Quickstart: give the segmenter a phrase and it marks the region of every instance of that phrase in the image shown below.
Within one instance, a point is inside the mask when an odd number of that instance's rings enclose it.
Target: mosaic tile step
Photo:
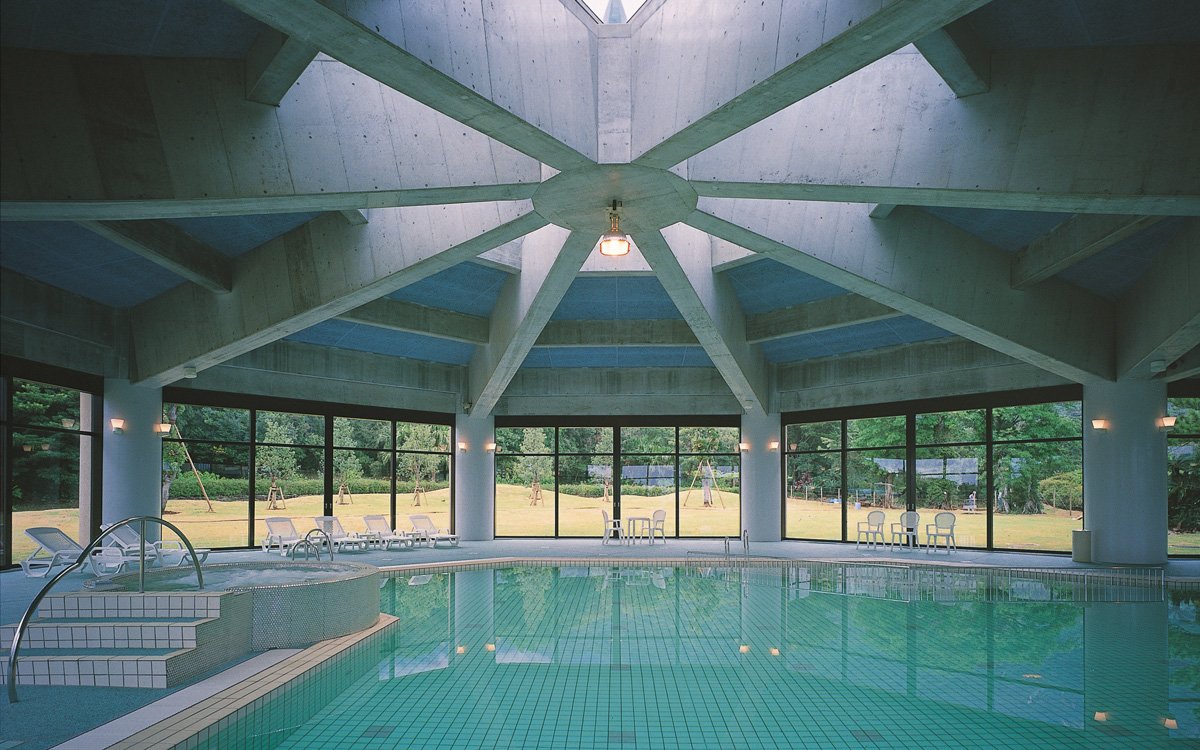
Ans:
[[[50,595],[39,605],[37,619],[63,618],[76,619],[109,618],[196,618],[217,617],[220,613],[222,599],[230,596],[229,592],[187,592],[142,594],[126,592],[93,593],[77,592]]]
[[[113,618],[91,621],[76,619],[66,622],[54,618],[29,622],[21,649],[50,648],[167,648],[177,649],[197,646],[198,632],[211,628],[216,618],[145,621]],[[15,625],[0,626],[0,648],[9,649],[16,630]]]
[[[166,688],[180,682],[180,665],[186,667],[186,657],[196,649],[183,649],[146,655],[44,654],[33,651],[22,654],[17,667],[18,685],[48,685],[153,688]],[[0,683],[7,684],[7,660],[0,664]]]

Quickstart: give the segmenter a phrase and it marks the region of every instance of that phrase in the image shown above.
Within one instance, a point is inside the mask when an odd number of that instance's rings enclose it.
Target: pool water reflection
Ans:
[[[879,572],[879,586],[862,565],[836,585],[824,586],[825,568],[504,568],[393,578],[381,589],[382,607],[402,620],[374,668],[284,741],[282,747],[309,747],[335,723],[344,747],[905,747],[1166,747],[1174,740],[1200,737],[1200,637],[1196,619],[1196,595],[1148,595],[1156,601],[1081,603],[1066,601],[1078,587],[1051,581],[1009,579],[1000,587],[968,574],[943,573],[939,579],[954,596],[906,596],[894,584],[895,568]]]

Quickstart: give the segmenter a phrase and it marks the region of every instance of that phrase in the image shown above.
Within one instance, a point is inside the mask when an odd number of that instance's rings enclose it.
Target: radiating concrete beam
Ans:
[[[437,12],[421,15],[429,9],[412,5],[410,11],[421,18],[407,18],[403,5],[331,7],[317,0],[226,0],[231,5],[295,39],[319,48],[322,52],[457,121],[542,162],[562,170],[589,165],[591,158],[478,92],[478,86],[490,90],[488,63],[503,55],[512,56],[511,46],[501,44],[490,54],[484,39],[483,17],[476,24],[461,16],[469,12],[466,5],[450,14],[464,24],[452,33],[447,22],[446,6],[428,6]],[[465,32],[470,40],[457,48],[464,54],[458,65],[476,71],[469,81],[462,82],[401,47],[401,43],[414,47],[429,42],[430,26],[440,26],[446,37],[431,44],[437,48]],[[548,47],[542,39],[521,33],[519,24],[510,29],[532,47],[522,55],[546,67],[563,50]],[[577,37],[586,51],[588,35],[574,18],[561,11],[562,26],[555,29],[560,42]],[[549,86],[551,77],[573,68],[571,60],[565,58],[561,70],[553,73],[546,69],[547,80],[531,83]],[[546,97],[545,116],[552,116],[548,92],[537,92],[536,97]],[[430,54],[439,58],[450,51],[448,46]],[[521,18],[538,26],[541,18]],[[453,72],[454,65],[447,56],[445,67]],[[567,35],[573,29],[582,33],[582,37]],[[564,107],[575,108],[577,101],[563,103]],[[584,69],[590,82],[590,69]]]
[[[639,346],[695,346],[699,343],[687,322],[682,320],[563,320],[548,322],[534,344],[539,347],[569,347],[592,346],[616,347]]]
[[[4,47],[0,67],[5,123],[0,133],[6,165],[0,183],[0,216],[3,220],[109,220],[362,209],[385,206],[523,199],[530,197],[541,175],[540,164],[331,59],[311,64],[277,109],[246,101],[241,71],[235,61],[66,55]]]
[[[469,366],[469,401],[472,405],[466,412],[476,415],[490,414],[562,299],[596,241],[595,236],[582,232],[570,232],[555,226],[547,226],[524,237],[521,273],[508,279],[503,286],[491,318],[489,342],[477,348]]]
[[[274,106],[278,105],[318,53],[317,48],[286,36],[274,29],[268,28],[263,30],[253,44],[245,60],[246,98],[251,101]]]
[[[3,354],[108,377],[120,377],[123,361],[120,343],[124,336],[125,327],[111,308],[88,299],[32,279],[10,270],[4,270],[0,278],[0,350]]]
[[[968,341],[949,340],[911,344],[866,352],[818,359],[777,367],[777,382],[780,409],[784,411],[819,409],[1040,387],[1067,384],[1068,380]]]
[[[1075,215],[1018,252],[1012,262],[1011,283],[1014,288],[1023,289],[1057,274],[1075,264],[1157,223],[1163,217],[1091,215]]]
[[[961,19],[914,41],[914,46],[959,98],[988,92],[990,85],[990,49],[966,21]]]
[[[645,257],[655,271],[663,287],[745,411],[766,411],[769,406],[767,386],[767,366],[761,352],[746,341],[746,322],[729,279],[712,271],[710,242],[704,234],[677,224],[658,233],[648,232],[637,235],[637,239]]]
[[[369,220],[365,213],[359,209],[347,209],[337,211],[349,225],[354,226],[366,224]]]
[[[947,96],[943,82],[918,53],[902,51],[882,59],[688,160],[687,178],[701,196],[737,197],[913,205],[938,205],[1021,210],[1142,215],[1200,215],[1200,155],[1194,127],[1200,119],[1200,98],[1192,95],[1195,70],[1200,63],[1195,47],[1164,46],[1049,50],[1003,50],[992,54],[993,85],[988,95],[961,100]]]
[[[133,309],[133,380],[161,385],[181,379],[185,365],[204,369],[348,311],[543,226],[545,221],[529,210],[529,205],[492,204],[472,207],[387,209],[373,211],[370,224],[350,228],[339,216],[325,214],[235,260],[233,294],[212,295],[188,284],[177,287]]]
[[[885,219],[889,217],[893,211],[897,208],[897,204],[884,204],[876,203],[869,206],[868,214],[871,218],[878,219]]]
[[[714,368],[583,368],[561,369],[523,368],[516,374],[496,408],[496,413],[507,415],[673,415],[729,414],[738,412],[742,406],[730,391],[722,375]]]
[[[971,340],[1080,383],[1113,378],[1113,312],[1108,304],[1087,292],[1054,279],[1028,291],[1014,291],[1006,280],[1010,255],[922,211],[902,206],[885,222],[872,221],[857,204],[795,204],[784,206],[769,202],[701,199],[698,211],[688,219],[689,224],[836,285]]]
[[[480,344],[488,342],[489,327],[488,318],[387,298],[381,298],[337,316],[339,320],[410,333],[414,333],[471,344]]]
[[[902,313],[865,297],[852,294],[818,300],[773,311],[746,316],[746,339],[748,343],[755,344],[801,334],[811,333],[854,325],[899,317]]]
[[[662,23],[641,25],[634,35],[635,65],[640,74],[634,80],[634,147],[635,163],[667,169],[835,82],[854,71],[942,27],[983,4],[988,0],[898,0],[888,3],[835,0],[808,4],[809,8],[797,9],[776,0],[751,6],[717,4],[705,14],[698,14],[684,2],[666,3],[658,12]],[[700,34],[712,44],[696,44]],[[729,59],[738,59],[738,65],[726,64]],[[735,46],[723,50],[722,41]]]
[[[111,222],[82,221],[78,225],[211,292],[226,293],[232,291],[232,262],[216,250],[188,235],[176,227],[163,221],[152,220],[136,222],[129,221]]]
[[[201,372],[197,378],[175,382],[173,386],[199,390],[271,396],[286,394],[290,397],[315,401],[358,404],[382,408],[454,412],[458,409],[465,375],[465,367],[395,357],[288,341],[277,341]]]
[[[1162,360],[1170,364],[1200,344],[1200,219],[1189,219],[1166,243],[1166,247],[1155,257],[1151,267],[1117,303],[1117,373],[1122,378],[1148,378],[1150,361]]]
[[[1169,369],[1163,374],[1163,379],[1170,382],[1191,378],[1200,377],[1200,347],[1196,347],[1173,363],[1169,363]]]

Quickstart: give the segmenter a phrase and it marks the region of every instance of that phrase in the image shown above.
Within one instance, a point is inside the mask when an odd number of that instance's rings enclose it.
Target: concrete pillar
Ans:
[[[750,540],[758,542],[778,542],[782,539],[781,516],[781,484],[782,480],[780,423],[780,413],[755,413],[742,416],[742,442],[747,443],[750,448],[741,454],[742,516],[742,528],[750,531]]]
[[[456,416],[455,479],[455,522],[456,530],[462,540],[489,541],[494,538],[495,472],[494,450],[487,450],[489,444],[494,445],[494,418],[489,416],[481,418],[460,414]]]
[[[136,386],[124,379],[106,379],[104,387],[104,421],[100,428],[104,434],[102,493],[103,502],[102,522],[107,524],[135,515],[160,516],[161,466],[161,439],[152,427],[162,420],[161,388]],[[114,418],[125,419],[123,434],[114,434],[110,422]],[[147,537],[159,538],[158,526],[147,528]]]
[[[1119,381],[1084,386],[1083,398],[1084,438],[1083,442],[1085,527],[1092,532],[1092,557],[1095,562],[1122,564],[1161,564],[1167,561],[1167,519],[1166,436],[1158,424],[1166,409],[1166,383],[1154,381]],[[1107,421],[1107,429],[1099,430],[1091,426],[1094,418]]]
[[[85,546],[92,538],[93,470],[93,441],[99,439],[88,435],[81,435],[78,439],[79,466],[78,471],[79,518],[77,539]],[[86,392],[79,392],[79,429],[84,432],[96,431],[93,420],[94,399],[99,397]]]

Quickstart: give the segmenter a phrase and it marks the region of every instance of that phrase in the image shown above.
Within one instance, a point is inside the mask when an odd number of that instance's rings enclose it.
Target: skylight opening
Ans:
[[[588,8],[604,23],[624,23],[645,4],[646,0],[579,0]]]

